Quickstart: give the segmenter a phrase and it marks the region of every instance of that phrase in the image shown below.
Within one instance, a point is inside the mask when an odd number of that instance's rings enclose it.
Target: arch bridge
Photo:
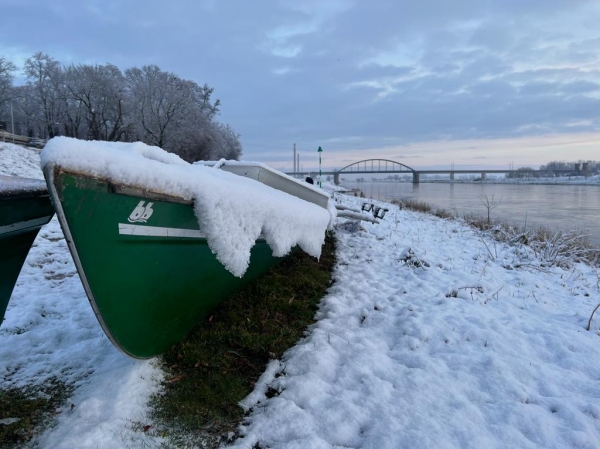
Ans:
[[[432,174],[450,174],[450,182],[453,182],[455,174],[480,174],[482,180],[485,180],[487,174],[512,174],[519,173],[515,170],[510,168],[506,170],[500,169],[477,169],[455,170],[453,166],[448,170],[431,170],[415,169],[399,162],[386,159],[366,159],[348,165],[338,170],[321,172],[322,175],[333,175],[335,184],[339,186],[340,174],[379,174],[408,173],[412,174],[413,184],[419,184],[419,178],[421,174],[427,175]],[[580,173],[587,173],[589,170],[584,162],[583,169],[579,166],[575,166],[575,172]],[[313,175],[314,171],[310,172],[292,172],[287,174],[294,176],[301,175]],[[573,170],[565,170],[565,172],[573,172]],[[555,169],[554,173],[560,172]]]
[[[409,173],[413,173],[413,182],[418,183],[418,177],[419,173],[412,168],[396,161],[385,159],[367,159],[350,164],[338,170],[334,174],[334,181],[336,185],[339,185],[339,178],[340,174],[378,174]]]

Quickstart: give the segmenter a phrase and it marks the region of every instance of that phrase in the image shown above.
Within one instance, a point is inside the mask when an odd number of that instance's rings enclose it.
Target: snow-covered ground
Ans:
[[[306,337],[279,360],[270,363],[253,393],[241,403],[250,413],[233,448],[600,448],[600,316],[595,316],[591,331],[584,330],[593,309],[600,301],[600,275],[597,269],[578,263],[568,269],[552,268],[536,269],[540,262],[525,248],[511,247],[486,239],[462,224],[392,207],[382,224],[340,225],[337,231],[338,261],[333,275],[335,282],[323,299],[317,318]],[[2,388],[39,384],[55,376],[77,387],[54,424],[31,443],[38,448],[128,448],[158,447],[161,441],[132,429],[132,423],[147,423],[147,398],[158,389],[162,373],[150,362],[131,361],[116,350],[103,335],[84,294],[56,218],[41,231],[23,269],[0,331],[0,370]],[[38,152],[0,143],[0,173],[41,178]],[[360,206],[360,199],[336,195],[347,206]],[[265,395],[267,389],[280,392],[269,399]]]

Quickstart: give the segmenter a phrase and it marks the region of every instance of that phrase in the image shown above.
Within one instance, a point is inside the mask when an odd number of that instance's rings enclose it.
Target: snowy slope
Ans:
[[[407,211],[395,211],[380,225],[361,225],[366,230],[337,232],[340,249],[334,284],[325,298],[310,335],[270,368],[261,380],[262,386],[242,404],[252,412],[241,432],[246,436],[232,446],[238,448],[334,448],[600,448],[600,318],[596,318],[595,331],[584,330],[593,307],[600,301],[598,272],[581,264],[568,271],[554,268],[547,272],[512,268],[525,257],[517,249],[489,242],[493,258],[474,232],[458,223]],[[268,400],[262,393],[268,387],[281,393]],[[346,198],[348,204],[358,204],[358,200]]]
[[[251,412],[232,447],[239,448],[596,448],[600,447],[600,316],[595,318],[591,331],[584,330],[592,310],[600,301],[600,274],[588,265],[576,264],[570,269],[515,268],[520,262],[536,266],[536,258],[527,251],[485,240],[489,250],[475,232],[455,221],[449,221],[393,208],[380,225],[338,226],[338,261],[334,273],[335,282],[323,299],[316,324],[310,328],[306,338],[287,352],[281,361],[270,363],[253,393],[241,404]],[[85,296],[56,220],[43,228],[26,262],[0,332],[0,371],[3,387],[36,384],[55,376],[77,386],[54,427],[45,432],[31,445],[42,448],[129,448],[158,447],[162,442],[132,430],[131,422],[146,422],[146,399],[157,389],[162,373],[149,362],[132,361],[119,353],[102,334]],[[38,153],[0,143],[0,173],[40,178]],[[339,196],[347,206],[360,206],[360,199]],[[267,387],[280,393],[267,400]]]

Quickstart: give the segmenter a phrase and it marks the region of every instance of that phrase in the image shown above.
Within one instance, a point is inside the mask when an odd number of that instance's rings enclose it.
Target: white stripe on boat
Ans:
[[[0,235],[3,234],[18,231],[23,229],[40,227],[49,222],[52,216],[46,216],[39,218],[33,219],[21,222],[14,223],[10,225],[0,226]]]
[[[119,223],[119,234],[125,235],[138,236],[161,237],[173,237],[196,238],[206,238],[206,235],[202,233],[198,230],[178,228],[160,227],[154,226],[136,225]]]
[[[195,238],[205,239],[206,235],[198,230],[178,228],[174,228],[153,226],[120,223],[118,223],[119,234],[124,235],[136,236],[157,237],[172,237]],[[256,240],[264,240],[264,235],[260,234]]]

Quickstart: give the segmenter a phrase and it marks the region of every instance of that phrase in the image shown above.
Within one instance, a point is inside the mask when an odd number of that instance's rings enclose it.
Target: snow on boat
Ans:
[[[88,298],[103,329],[113,344],[131,357],[148,358],[164,352],[181,339],[218,304],[249,281],[266,272],[297,245],[312,256],[319,256],[330,219],[327,194],[259,164],[246,164],[247,175],[234,172],[245,168],[243,163],[232,162],[204,165],[192,165],[163,150],[140,143],[131,144],[81,141],[67,138],[55,138],[48,143],[42,153],[42,166],[53,203]],[[229,173],[224,167],[234,167]]]
[[[50,201],[46,185],[43,181],[16,177],[0,176],[0,325],[2,324],[9,300],[26,257],[41,227],[49,222],[54,214],[54,210]]]

